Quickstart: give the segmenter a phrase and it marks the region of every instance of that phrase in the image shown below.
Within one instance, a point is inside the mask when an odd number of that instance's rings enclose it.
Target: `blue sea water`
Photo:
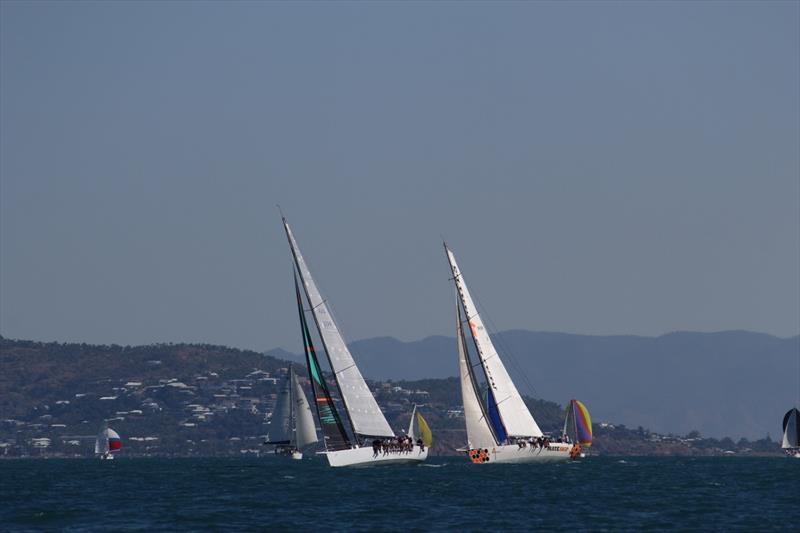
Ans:
[[[433,530],[498,531],[509,530],[600,531],[684,530],[689,531],[797,531],[800,524],[800,460],[785,458],[625,458],[592,457],[560,465],[471,465],[462,457],[434,458],[424,465],[355,469],[331,469],[318,457],[296,461],[280,458],[137,459],[121,457],[114,461],[82,460],[0,460],[0,529],[8,531],[215,531],[284,530],[429,531]]]

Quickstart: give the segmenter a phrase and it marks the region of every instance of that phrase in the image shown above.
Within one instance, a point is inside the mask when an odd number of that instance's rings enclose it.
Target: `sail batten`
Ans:
[[[445,246],[446,251],[456,285],[476,347],[493,399],[502,398],[502,402],[496,403],[498,418],[508,436],[519,437],[535,437],[542,436],[542,432],[523,400],[512,380],[491,340],[483,321],[479,314],[452,252]],[[495,427],[496,434],[499,428]]]
[[[304,289],[305,294],[326,353],[336,380],[354,432],[358,435],[386,437],[393,437],[394,433],[388,423],[358,368],[331,314],[325,299],[321,295],[289,226],[284,217],[283,222],[292,253],[295,265]]]

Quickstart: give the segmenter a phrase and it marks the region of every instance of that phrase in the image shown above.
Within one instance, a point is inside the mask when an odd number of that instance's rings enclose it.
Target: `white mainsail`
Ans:
[[[342,396],[343,401],[355,432],[360,435],[388,437],[393,437],[394,433],[385,418],[357,366],[332,317],[327,305],[314,281],[285,218],[283,222],[292,251],[295,264],[303,284],[307,298]]]
[[[491,448],[497,445],[496,440],[492,433],[487,419],[481,406],[477,391],[475,389],[469,366],[470,362],[467,358],[467,352],[464,340],[460,312],[457,312],[457,339],[459,363],[459,372],[461,387],[462,401],[466,423],[467,439],[469,449],[486,448]]]
[[[408,429],[407,434],[410,438],[411,437],[415,442],[419,434],[418,425],[416,421],[416,404],[414,404]]]
[[[509,436],[522,437],[539,436],[543,435],[541,431],[517,390],[498,354],[492,342],[464,281],[452,252],[445,246],[448,257],[455,281],[477,349],[480,361],[483,366],[489,385],[492,389],[502,421]]]
[[[291,376],[284,384],[277,399],[270,421],[269,442],[274,443],[289,443],[292,437],[291,410],[292,406],[291,395]]]
[[[108,437],[107,433],[108,429],[107,425],[104,423],[101,427],[100,431],[97,435],[95,443],[95,454],[105,454],[109,452],[109,448]]]
[[[293,374],[292,384],[295,415],[295,434],[296,440],[295,445],[297,449],[301,449],[318,441],[313,417],[310,406],[299,382],[296,374]]]

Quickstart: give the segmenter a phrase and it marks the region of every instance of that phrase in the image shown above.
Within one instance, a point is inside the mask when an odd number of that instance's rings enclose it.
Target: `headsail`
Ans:
[[[796,448],[800,448],[800,411],[796,408],[792,408],[785,414],[782,425],[783,430],[782,449]]]
[[[310,333],[303,308],[302,299],[295,273],[295,285],[298,309],[301,326],[305,356],[314,399],[318,417],[323,434],[326,450],[338,450],[350,448],[350,441],[345,430],[339,414],[334,403],[318,361],[314,345]]]
[[[501,444],[506,442],[508,437],[507,431],[501,419],[495,397],[490,387],[487,391],[487,404],[488,416],[494,433]]]
[[[502,423],[509,436],[522,437],[541,436],[542,433],[510,377],[492,342],[464,281],[453,254],[445,245],[445,248],[457,288],[461,299],[477,350],[479,358],[485,372],[490,390],[493,394]]]
[[[292,436],[291,417],[291,376],[283,384],[278,396],[274,410],[270,419],[270,427],[268,444],[289,444]]]
[[[465,417],[467,436],[467,444],[469,449],[484,448],[492,448],[498,444],[489,425],[488,418],[483,406],[480,401],[471,362],[468,358],[463,332],[460,308],[457,304],[457,339],[459,363],[459,374],[461,386],[462,403]]]
[[[393,437],[394,433],[385,418],[357,366],[332,317],[327,305],[314,281],[285,218],[282,219],[297,270],[301,280],[325,350],[327,354],[355,433],[367,436]]]
[[[318,441],[313,416],[305,394],[299,382],[296,373],[292,375],[293,398],[293,403],[295,414],[295,445],[299,450]]]

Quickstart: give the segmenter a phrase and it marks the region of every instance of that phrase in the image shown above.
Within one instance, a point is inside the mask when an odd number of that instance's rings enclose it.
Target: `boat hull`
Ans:
[[[355,467],[378,466],[397,464],[411,464],[424,462],[428,456],[429,448],[426,447],[423,452],[420,447],[415,445],[411,451],[402,451],[380,452],[376,454],[371,447],[361,447],[344,450],[323,452],[326,456],[331,467],[346,467],[350,466]]]
[[[489,449],[468,450],[467,455],[471,462],[478,464],[511,463],[549,463],[564,462],[570,460],[572,447],[568,445],[552,445],[546,448],[533,447],[529,446],[522,448],[515,444],[510,445],[498,446]]]

